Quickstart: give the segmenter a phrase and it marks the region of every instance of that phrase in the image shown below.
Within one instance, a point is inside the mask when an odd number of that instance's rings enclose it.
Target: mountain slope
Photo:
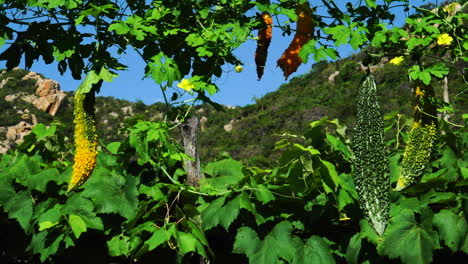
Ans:
[[[354,127],[355,101],[358,86],[364,73],[359,62],[363,59],[358,55],[333,62],[321,62],[314,65],[308,74],[295,78],[279,87],[277,91],[265,95],[253,104],[241,107],[226,107],[224,112],[217,111],[208,105],[197,105],[195,113],[200,119],[202,128],[199,136],[200,152],[202,163],[213,159],[223,151],[234,157],[260,166],[269,164],[279,154],[273,152],[274,144],[280,138],[276,135],[284,133],[302,134],[309,123],[322,117],[337,118],[349,127]],[[9,72],[2,71],[0,78],[0,104],[3,115],[0,116],[0,141],[5,142],[8,128],[22,122],[32,122],[23,118],[35,115],[37,122],[61,124],[64,133],[71,139],[73,134],[73,92],[67,92],[55,116],[49,115],[18,97],[10,102],[5,100],[8,96],[19,93],[34,94],[37,87],[37,80],[21,80],[29,72],[17,69]],[[122,128],[139,120],[162,120],[165,113],[169,116],[168,120],[173,120],[178,109],[169,109],[162,103],[147,105],[141,102],[131,102],[111,97],[98,97],[96,99],[96,110],[98,134],[101,141],[106,142],[118,140],[125,136]],[[396,66],[389,64],[381,64],[373,67],[380,94],[384,113],[396,111],[409,117],[412,117],[412,84],[406,79],[408,66]],[[449,75],[450,99],[460,113],[467,112],[467,93],[462,91],[467,88],[458,74]],[[436,93],[441,97],[441,81],[435,83]],[[456,123],[461,117],[455,116],[450,119]],[[174,129],[174,136],[179,138],[178,131]],[[14,147],[15,143],[10,143],[10,147]]]

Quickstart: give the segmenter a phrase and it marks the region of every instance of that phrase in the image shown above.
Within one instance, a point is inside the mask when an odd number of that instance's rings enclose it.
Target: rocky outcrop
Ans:
[[[0,141],[0,154],[6,153],[12,146],[20,144],[23,142],[25,136],[29,134],[38,122],[37,117],[33,114],[29,113],[28,109],[18,111],[21,115],[22,121],[15,125],[6,127],[0,127],[0,138],[4,139]]]
[[[31,103],[37,108],[53,116],[55,116],[62,102],[66,96],[64,92],[60,90],[60,86],[58,82],[54,80],[50,79],[44,79],[38,74],[34,72],[30,72],[21,79],[26,80],[31,79],[36,80],[36,91],[35,93],[36,97]]]
[[[28,103],[41,110],[53,116],[57,113],[66,95],[60,88],[59,82],[49,79],[44,78],[39,74],[34,72],[30,72],[21,79],[23,80],[35,80],[35,93],[19,92],[14,94],[6,95],[4,100],[8,102],[12,102],[16,100],[21,100]],[[23,142],[25,136],[29,134],[34,127],[38,122],[37,117],[26,109],[22,110],[20,109],[16,111],[21,117],[22,120],[16,125],[5,127],[0,127],[0,154],[6,153],[6,151],[12,147]],[[8,82],[15,79],[14,77],[8,77],[0,82],[0,89],[4,87]],[[0,75],[7,73],[4,70]],[[18,106],[22,104],[14,104]]]

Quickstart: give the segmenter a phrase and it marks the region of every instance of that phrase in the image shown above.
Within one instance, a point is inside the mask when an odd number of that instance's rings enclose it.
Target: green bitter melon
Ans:
[[[389,200],[390,182],[389,163],[386,146],[384,140],[384,128],[382,112],[378,101],[377,86],[374,77],[369,73],[360,85],[358,97],[356,125],[353,138],[353,144],[355,171],[354,178],[359,199],[360,207],[370,224],[379,236],[382,236],[385,230],[389,216]]]

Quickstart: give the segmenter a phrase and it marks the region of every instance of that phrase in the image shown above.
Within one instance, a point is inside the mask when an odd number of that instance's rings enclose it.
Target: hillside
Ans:
[[[302,134],[310,122],[327,116],[331,119],[337,118],[350,128],[354,126],[356,89],[364,74],[359,63],[362,59],[359,54],[336,62],[321,62],[314,65],[308,74],[294,78],[287,83],[281,85],[277,90],[257,99],[255,104],[239,107],[226,107],[224,112],[218,111],[208,105],[197,105],[195,113],[201,119],[202,127],[199,140],[201,160],[207,162],[223,152],[229,153],[233,158],[243,160],[253,165],[263,166],[272,161],[278,154],[273,151],[275,142],[280,138],[276,135],[284,133]],[[39,122],[48,124],[52,122],[60,126],[67,137],[72,139],[73,131],[73,92],[66,92],[54,117],[35,107],[33,102],[24,99],[32,96],[36,90],[38,81],[34,79],[23,79],[30,72],[18,69],[9,72],[2,71],[0,78],[0,105],[2,113],[0,118],[0,144],[4,149],[17,145],[7,135],[12,126],[19,131],[28,132],[35,123]],[[165,114],[171,115],[173,111],[161,103],[146,105],[141,102],[131,102],[111,97],[98,97],[96,99],[96,113],[99,138],[104,142],[110,142],[126,136],[121,129],[127,124],[132,124],[137,120],[162,120]],[[374,74],[378,82],[384,113],[397,112],[410,117],[412,113],[412,98],[411,83],[406,79],[407,67],[388,64],[381,64],[375,67]],[[462,80],[454,74],[449,79],[449,87],[450,97],[455,108],[461,113],[467,113],[467,93],[462,91],[466,88]],[[436,93],[440,96],[442,92],[441,83],[435,83]],[[453,116],[451,122],[460,121],[460,116]],[[17,143],[21,142],[22,136],[16,135]],[[352,133],[352,129],[348,129],[347,133]],[[43,79],[47,78],[38,74]]]
[[[208,117],[207,128],[201,136],[202,156],[206,158],[212,158],[221,151],[228,151],[235,159],[250,160],[251,164],[262,165],[272,161],[277,153],[273,152],[274,143],[280,138],[274,135],[286,132],[302,135],[310,122],[327,116],[331,119],[337,118],[350,128],[354,127],[355,117],[355,105],[358,86],[364,74],[358,62],[362,60],[358,54],[349,58],[330,63],[324,62],[315,64],[308,74],[295,78],[279,87],[277,91],[268,94],[261,98],[254,104],[232,109],[228,109],[223,113],[212,111],[205,115]],[[397,66],[390,64],[380,64],[375,67],[374,74],[378,83],[383,112],[387,114],[392,112],[401,113],[411,118],[413,109],[412,85],[407,78],[408,65]],[[468,109],[466,87],[462,79],[454,74],[449,77],[449,90],[451,103],[461,113],[466,113]],[[437,95],[441,99],[442,89],[442,82],[438,81],[434,86]],[[450,121],[462,123],[460,116],[453,116]],[[224,125],[228,125],[230,132],[226,131]],[[352,133],[352,129],[348,129],[347,133]]]

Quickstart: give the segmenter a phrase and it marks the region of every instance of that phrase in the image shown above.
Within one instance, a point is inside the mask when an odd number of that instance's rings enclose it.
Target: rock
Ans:
[[[234,119],[232,120],[230,120],[230,122],[228,124],[224,125],[224,129],[226,132],[230,132],[233,128],[233,126],[239,121]]]
[[[0,89],[4,87],[8,81],[15,79],[14,77],[7,77],[7,78],[1,81],[0,84]],[[1,73],[3,74],[0,74],[1,75],[3,75],[4,72]]]
[[[50,79],[39,79],[36,85],[37,89],[36,90],[36,96],[38,96],[38,100],[36,100],[34,104],[36,107],[53,116],[56,114],[63,100],[67,96],[64,92],[60,90],[60,86],[58,82]]]
[[[124,107],[121,109],[124,114],[125,115],[129,116],[133,116],[133,110],[131,106],[127,106],[125,107]]]
[[[14,101],[19,95],[18,94],[14,94],[12,95],[8,95],[4,97],[5,101],[10,102]]]
[[[15,141],[17,137],[16,128],[16,124],[15,126],[11,126],[7,128],[6,137],[7,140],[10,141]]]
[[[43,78],[37,73],[35,72],[30,72],[21,79],[23,80],[25,80],[32,79],[37,81]]]
[[[206,116],[202,116],[200,119],[200,128],[202,132],[206,130],[206,124],[208,120]]]
[[[340,72],[339,71],[335,71],[335,72],[331,74],[328,78],[329,83],[330,82],[334,82],[334,80],[336,77],[337,76],[338,76]]]

